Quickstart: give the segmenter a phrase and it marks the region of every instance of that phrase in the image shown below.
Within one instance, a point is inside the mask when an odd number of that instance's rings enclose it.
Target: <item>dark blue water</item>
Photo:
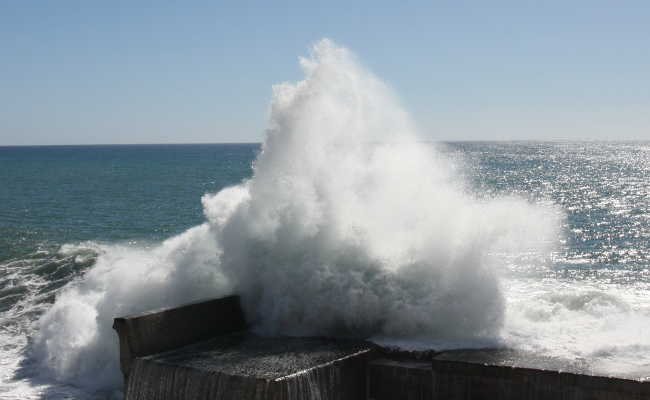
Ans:
[[[90,240],[99,241],[159,240],[176,234],[203,221],[200,199],[202,195],[239,182],[252,174],[252,162],[259,149],[259,144],[203,144],[199,145],[143,145],[0,147],[0,261],[22,256],[44,247],[50,249],[64,243]]]

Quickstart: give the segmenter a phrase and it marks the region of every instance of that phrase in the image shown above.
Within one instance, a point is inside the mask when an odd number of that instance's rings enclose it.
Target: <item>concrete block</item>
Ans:
[[[123,317],[115,318],[113,327],[118,333],[120,345],[120,365],[126,381],[129,374],[131,364],[134,358],[157,353],[180,347],[219,335],[245,329],[246,325],[238,296],[230,296],[222,298],[192,303],[172,308]]]
[[[357,400],[364,398],[366,389],[366,365],[373,346],[366,342],[355,340],[338,340],[322,338],[266,338],[243,332],[222,336],[171,351],[134,359],[126,393],[126,400],[164,399],[193,400],[211,399],[230,400]]]
[[[486,400],[490,399],[515,400],[626,400],[650,398],[650,383],[637,380],[589,375],[589,367],[583,364],[529,353],[510,350],[463,350],[444,352],[434,356],[432,363],[433,399],[457,400]]]
[[[368,400],[430,400],[432,397],[432,374],[431,363],[426,361],[418,361],[396,360],[382,358],[370,361],[368,365]]]

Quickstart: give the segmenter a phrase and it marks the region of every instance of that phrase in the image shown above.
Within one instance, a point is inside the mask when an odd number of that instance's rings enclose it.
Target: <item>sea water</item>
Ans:
[[[503,338],[513,345],[572,358],[589,358],[600,364],[605,373],[615,374],[643,369],[650,375],[650,341],[646,334],[650,313],[650,142],[587,142],[544,143],[538,142],[460,142],[444,144],[445,151],[456,159],[463,158],[473,188],[487,196],[514,194],[559,204],[566,213],[559,249],[548,255],[548,263],[542,267],[529,261],[530,254],[511,256],[503,267],[502,283],[507,304]],[[81,279],[106,246],[148,246],[202,222],[201,196],[250,177],[252,162],[261,147],[257,144],[216,145],[123,146],[0,148],[2,169],[0,274],[1,398],[37,397],[45,393],[92,398],[89,393],[45,378],[38,378],[39,371],[24,355],[36,322],[66,284]]]
[[[301,64],[306,80],[274,87],[269,124],[263,144],[224,145],[0,147],[0,377],[0,398],[88,398],[120,395],[117,337],[111,328],[112,317],[203,298],[240,293],[247,317],[258,334],[355,336],[409,348],[514,347],[588,363],[596,374],[650,377],[650,341],[644,331],[650,320],[648,273],[650,246],[650,142],[426,142],[388,87],[360,65],[349,51],[323,40]]]
[[[146,248],[202,222],[204,218],[200,200],[202,195],[239,182],[251,175],[251,162],[260,149],[259,144],[203,144],[196,145],[70,146],[0,147],[0,325],[0,398],[92,398],[93,390],[78,390],[65,382],[60,384],[50,378],[40,378],[39,368],[26,355],[28,344],[34,333],[36,320],[53,304],[56,294],[69,283],[82,279],[85,272],[94,265],[99,254],[112,246]]]

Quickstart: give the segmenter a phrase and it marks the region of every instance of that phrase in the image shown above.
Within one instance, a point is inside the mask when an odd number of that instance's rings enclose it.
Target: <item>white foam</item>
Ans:
[[[117,316],[131,314],[165,306],[171,306],[205,297],[223,295],[226,291],[215,258],[218,251],[208,225],[204,223],[151,249],[144,249],[120,245],[99,245],[99,254],[96,264],[85,274],[84,279],[73,283],[57,296],[56,302],[38,322],[38,328],[31,354],[43,365],[46,374],[54,379],[96,389],[102,389],[119,386],[121,379],[118,367],[118,356],[117,337],[112,328],[112,319]]]
[[[650,376],[650,339],[647,334],[647,328],[650,324],[650,302],[647,297],[648,286],[642,283],[622,285],[603,282],[567,281],[559,279],[529,280],[521,279],[506,281],[507,312],[503,336],[507,345],[572,360],[579,359],[587,361],[596,374],[636,377]]]
[[[432,145],[419,142],[416,128],[387,86],[362,67],[349,51],[325,39],[315,45],[310,58],[300,60],[306,79],[294,84],[286,83],[274,87],[269,125],[262,151],[254,163],[254,175],[248,182],[202,198],[207,222],[150,249],[103,244],[95,266],[80,280],[59,295],[53,307],[40,319],[32,354],[51,378],[92,388],[114,387],[119,384],[117,335],[110,329],[113,317],[233,292],[241,294],[247,316],[258,331],[269,334],[381,336],[398,340],[432,340],[468,343],[498,339],[504,318],[504,301],[494,267],[501,259],[491,255],[547,246],[558,233],[556,213],[515,198],[486,201],[471,197],[449,163]]]

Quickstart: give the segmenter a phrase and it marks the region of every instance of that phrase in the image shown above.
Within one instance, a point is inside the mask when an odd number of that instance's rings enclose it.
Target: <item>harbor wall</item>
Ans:
[[[120,366],[126,382],[134,359],[184,346],[220,335],[246,329],[245,319],[238,296],[229,296],[224,298],[213,299],[186,304],[176,307],[158,310],[114,319],[113,329],[118,332],[120,348]]]
[[[628,400],[650,399],[650,383],[629,379],[595,376],[565,372],[506,366],[485,365],[459,361],[438,360],[434,358],[432,365],[432,390],[434,399],[461,400],[469,399],[476,400],[490,400],[494,399],[511,400],[525,399],[530,400]]]
[[[119,334],[121,367],[125,377],[126,399],[167,398],[202,398],[201,393],[210,398],[229,399],[305,399],[426,400],[490,400],[494,399],[511,400],[633,400],[650,399],[650,383],[639,379],[595,376],[568,368],[560,361],[517,352],[517,362],[513,363],[513,350],[472,350],[423,353],[415,359],[379,348],[370,349],[362,354],[302,372],[283,379],[262,381],[254,378],[231,376],[211,376],[172,365],[155,365],[148,362],[146,356],[167,351],[228,333],[246,330],[246,324],[237,295],[158,311],[115,319],[114,327]]]

